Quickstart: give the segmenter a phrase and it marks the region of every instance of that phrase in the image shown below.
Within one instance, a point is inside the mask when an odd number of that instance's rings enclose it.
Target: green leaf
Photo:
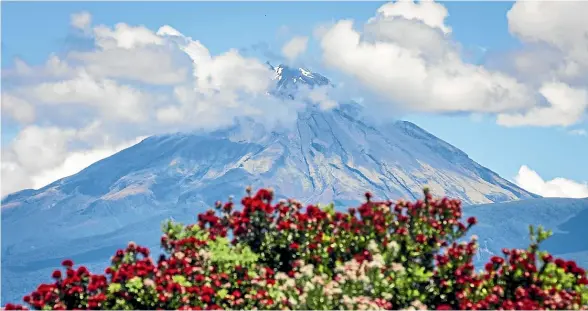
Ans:
[[[142,279],[140,277],[136,276],[131,279],[127,281],[127,287],[129,287],[133,288],[138,289],[143,287]]]
[[[217,295],[220,299],[224,299],[227,296],[228,292],[226,289],[222,289],[218,291],[217,290]]]
[[[108,286],[108,292],[110,293],[114,293],[118,292],[122,289],[122,285],[119,283],[113,283]]]

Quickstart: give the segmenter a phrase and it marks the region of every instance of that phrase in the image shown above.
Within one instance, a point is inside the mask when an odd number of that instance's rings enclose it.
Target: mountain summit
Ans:
[[[275,82],[275,89],[272,93],[277,96],[288,97],[293,100],[301,85],[312,89],[312,88],[324,86],[332,86],[331,81],[327,78],[317,73],[315,73],[305,68],[294,68],[281,64],[276,67],[272,66],[268,61],[267,65],[276,73],[273,79]]]

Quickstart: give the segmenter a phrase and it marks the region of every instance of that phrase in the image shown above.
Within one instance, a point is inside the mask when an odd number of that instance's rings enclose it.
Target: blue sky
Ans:
[[[50,55],[54,54],[63,59],[73,50],[87,50],[92,47],[92,36],[80,36],[80,30],[71,27],[71,15],[84,11],[91,15],[92,25],[105,25],[113,28],[118,22],[135,26],[142,25],[155,33],[163,25],[170,25],[186,36],[200,41],[214,56],[234,48],[241,49],[262,43],[275,55],[280,55],[282,46],[295,36],[310,36],[308,47],[294,63],[311,67],[315,71],[328,73],[333,80],[350,76],[350,68],[338,69],[325,65],[319,39],[313,39],[313,30],[322,25],[332,25],[343,19],[353,19],[357,28],[372,18],[385,2],[243,2],[75,2],[2,2],[2,71],[14,70],[16,57],[32,67],[44,65]],[[588,166],[584,163],[588,157],[588,136],[581,134],[588,130],[585,115],[563,126],[559,125],[541,126],[533,125],[507,126],[497,124],[496,113],[474,114],[431,111],[409,111],[400,116],[415,123],[468,153],[471,158],[495,171],[507,179],[513,179],[521,166],[526,165],[547,181],[560,177],[581,183],[588,181]],[[491,70],[509,71],[501,66],[514,53],[527,50],[528,44],[509,32],[507,14],[515,2],[442,2],[449,14],[444,22],[451,27],[450,41],[459,43],[462,60],[466,63],[483,66]],[[2,122],[2,150],[10,148],[13,138],[26,126],[3,116]],[[522,23],[533,19],[525,15],[523,7],[517,16]],[[548,37],[538,39],[558,47],[564,46]],[[584,82],[568,82],[572,87],[588,87]],[[11,80],[3,77],[3,84],[10,92]],[[528,85],[537,88],[538,83],[546,82],[529,79]],[[515,77],[523,79],[521,74]]]

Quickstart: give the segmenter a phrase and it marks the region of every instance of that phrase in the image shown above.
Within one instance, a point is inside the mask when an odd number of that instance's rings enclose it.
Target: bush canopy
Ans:
[[[150,256],[149,250],[132,242],[116,252],[104,274],[92,274],[84,265],[76,268],[71,260],[63,260],[63,270],[54,270],[52,283],[42,284],[23,300],[32,309],[111,309],[124,310],[171,309],[190,310],[242,309],[293,310],[345,310],[402,309],[414,310],[495,309],[588,309],[588,280],[586,272],[574,262],[556,258],[538,248],[551,232],[530,226],[531,243],[527,249],[502,249],[502,255],[492,257],[482,270],[476,271],[473,262],[478,247],[476,238],[463,242],[469,229],[478,222],[473,216],[463,221],[460,200],[444,198],[435,200],[425,188],[424,199],[415,202],[399,201],[374,201],[370,193],[365,193],[365,203],[344,213],[335,210],[333,206],[303,205],[295,200],[283,200],[272,204],[273,192],[262,188],[254,194],[247,188],[247,194],[241,201],[242,208],[238,211],[231,200],[225,203],[217,202],[215,208],[199,214],[197,224],[185,225],[169,221],[164,224],[161,245],[164,252],[155,262]],[[23,305],[7,304],[5,309],[25,309]]]

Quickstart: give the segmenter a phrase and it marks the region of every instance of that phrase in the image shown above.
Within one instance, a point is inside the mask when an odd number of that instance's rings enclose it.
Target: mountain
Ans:
[[[274,188],[276,193],[286,197],[294,197],[304,202],[334,203],[340,207],[357,203],[368,188],[376,197],[385,199],[420,198],[424,185],[430,187],[435,195],[459,198],[466,204],[503,202],[536,197],[473,161],[463,152],[410,122],[399,121],[381,125],[371,125],[361,118],[361,106],[350,101],[328,112],[312,106],[299,114],[295,126],[290,130],[270,131],[253,121],[243,120],[231,128],[205,135],[181,133],[149,137],[138,144],[100,161],[72,176],[64,178],[38,190],[26,190],[6,196],[2,202],[2,298],[11,299],[28,291],[65,257],[71,257],[78,262],[92,265],[106,262],[114,250],[132,240],[157,248],[160,222],[169,217],[182,221],[193,221],[197,212],[230,195],[241,196],[246,186]],[[297,85],[324,86],[331,84],[328,79],[308,70],[275,66],[276,96],[295,96]]]
[[[530,242],[528,229],[528,225],[541,225],[545,228],[553,231],[553,236],[543,242],[541,249],[547,250],[556,255],[569,260],[575,260],[581,267],[588,267],[588,225],[588,198],[582,199],[554,198],[540,198],[517,201],[464,207],[464,217],[476,216],[479,222],[469,234],[479,236],[480,252],[478,263],[486,262],[491,255],[502,255],[501,248],[526,248]]]

